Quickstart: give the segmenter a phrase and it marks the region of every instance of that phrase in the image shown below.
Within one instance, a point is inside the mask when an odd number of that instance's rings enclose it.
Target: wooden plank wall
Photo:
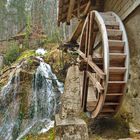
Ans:
[[[107,11],[113,11],[117,13],[122,19],[122,20],[126,19],[128,15],[132,13],[140,4],[140,0],[107,0],[105,1],[104,10]]]

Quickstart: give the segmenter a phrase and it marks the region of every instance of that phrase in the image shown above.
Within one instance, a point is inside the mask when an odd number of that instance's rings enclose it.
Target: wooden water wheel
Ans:
[[[126,32],[122,22],[116,14],[112,12],[100,13],[96,11],[91,11],[88,15],[85,21],[81,35],[80,42],[80,46],[78,51],[79,55],[81,75],[83,82],[82,86],[81,105],[84,112],[87,112],[90,117],[94,118],[98,116],[111,116],[117,113],[117,111],[122,101],[123,96],[126,91],[126,86],[128,77],[129,57],[129,53],[128,42]]]

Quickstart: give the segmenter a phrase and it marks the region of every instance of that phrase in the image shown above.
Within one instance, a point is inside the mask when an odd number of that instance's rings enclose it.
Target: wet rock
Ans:
[[[61,106],[61,113],[60,111],[61,117],[62,119],[74,117],[78,117],[80,113],[81,106],[80,99],[80,86],[79,71],[78,66],[73,66],[71,67],[70,67],[68,71],[67,76],[65,83],[64,93],[61,98],[62,105]]]
[[[56,140],[88,140],[87,126],[85,122],[81,119],[75,118],[71,119],[73,118],[69,119],[70,118],[66,119],[60,119],[60,116],[58,115],[56,115]]]

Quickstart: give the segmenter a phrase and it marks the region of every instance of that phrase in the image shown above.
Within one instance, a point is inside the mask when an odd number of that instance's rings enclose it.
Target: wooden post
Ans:
[[[70,0],[68,12],[67,17],[67,24],[70,24],[70,20],[72,16],[72,14],[75,4],[75,0]]]

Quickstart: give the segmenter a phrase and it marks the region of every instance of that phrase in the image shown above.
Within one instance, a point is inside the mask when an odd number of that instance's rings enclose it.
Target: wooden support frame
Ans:
[[[85,19],[81,19],[83,20],[80,20],[75,30],[70,38],[68,42],[76,42],[80,35],[85,21]]]
[[[66,21],[69,26],[70,21],[74,16],[75,15],[78,19],[82,19],[86,17],[86,16],[89,12],[89,11],[93,10],[93,6],[96,6],[92,4],[94,3],[90,1],[92,0],[88,0],[83,3],[82,4],[79,0],[74,2],[74,0],[71,0],[69,4],[68,6],[68,4],[66,5],[65,6],[66,11],[63,11],[63,7],[58,10],[61,11],[61,14],[59,14],[58,21],[59,24],[61,20],[62,23]]]
[[[86,6],[84,12],[79,16],[82,17],[86,16],[89,11],[90,11],[91,5],[91,1],[89,0],[89,1]]]

